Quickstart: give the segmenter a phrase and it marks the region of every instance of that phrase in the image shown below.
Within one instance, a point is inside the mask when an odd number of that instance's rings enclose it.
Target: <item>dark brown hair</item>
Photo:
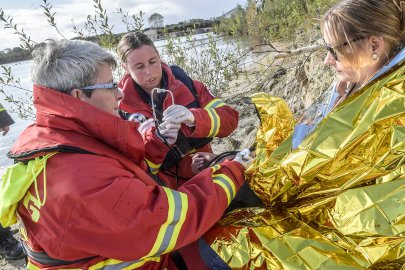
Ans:
[[[145,34],[141,32],[132,32],[124,35],[119,42],[117,46],[117,53],[119,57],[123,63],[126,63],[126,59],[129,53],[133,50],[139,48],[144,45],[147,45],[153,47],[157,53],[159,53],[158,52],[152,40]]]

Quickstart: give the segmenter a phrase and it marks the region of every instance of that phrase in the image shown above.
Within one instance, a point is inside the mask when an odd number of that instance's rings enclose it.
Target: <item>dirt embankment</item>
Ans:
[[[323,91],[329,87],[333,81],[334,77],[332,70],[323,64],[323,59],[325,55],[325,51],[321,50],[309,54],[279,59],[274,59],[275,53],[271,52],[263,53],[255,53],[253,63],[247,67],[245,71],[237,78],[231,82],[230,87],[225,91],[220,93],[220,97],[228,104],[238,110],[239,114],[239,121],[238,128],[229,137],[221,139],[215,139],[213,149],[215,153],[220,153],[225,151],[241,149],[250,147],[254,143],[256,132],[259,122],[253,105],[244,104],[243,99],[257,92],[265,92],[275,96],[281,97],[286,100],[294,115],[297,117],[317,99]],[[277,49],[282,49],[283,44],[278,44]]]

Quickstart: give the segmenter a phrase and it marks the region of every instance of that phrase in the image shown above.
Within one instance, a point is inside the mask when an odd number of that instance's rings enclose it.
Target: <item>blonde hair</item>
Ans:
[[[321,27],[323,34],[327,30],[330,35],[331,41],[336,44],[343,44],[347,42],[353,50],[353,46],[350,41],[356,38],[366,38],[372,36],[382,36],[386,44],[387,49],[386,53],[388,57],[391,57],[404,47],[405,39],[405,0],[343,0],[326,12],[321,21]],[[337,47],[336,50],[344,55],[343,47]]]

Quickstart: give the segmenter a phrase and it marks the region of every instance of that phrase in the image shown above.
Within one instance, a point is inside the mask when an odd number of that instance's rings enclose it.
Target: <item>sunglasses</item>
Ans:
[[[114,94],[117,94],[119,89],[117,84],[116,82],[112,82],[114,83],[102,84],[94,85],[81,88],[79,89],[82,90],[87,90],[104,89],[109,89],[113,90]]]
[[[330,46],[324,41],[324,45],[326,49],[332,56],[335,61],[339,61],[338,56],[336,50],[336,49],[341,48],[350,44],[361,40],[366,39],[366,37],[358,37],[346,42],[345,42],[337,46],[332,47]]]

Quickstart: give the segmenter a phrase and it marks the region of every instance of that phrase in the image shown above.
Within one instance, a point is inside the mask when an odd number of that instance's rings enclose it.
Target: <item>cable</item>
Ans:
[[[154,100],[153,96],[155,91],[158,93],[162,93],[167,92],[171,95],[172,103],[172,105],[175,105],[174,101],[174,97],[173,93],[169,90],[158,88],[154,88],[151,93],[151,102],[153,115],[153,119],[154,118],[156,122],[157,120],[156,113],[155,109]]]
[[[154,100],[153,96],[155,91],[158,93],[163,93],[168,92],[171,96],[172,101],[172,105],[175,105],[174,100],[174,96],[172,92],[170,90],[158,88],[154,88],[151,93],[151,103],[153,116],[156,129],[156,130],[158,134],[163,140],[165,144],[169,147],[170,151],[174,152],[175,153],[177,162],[176,161],[175,175],[174,175],[176,182],[177,186],[179,186],[178,171],[178,164],[179,162],[182,158],[176,150],[172,147],[170,145],[167,141],[165,137],[160,133],[159,126],[159,121],[156,115]]]
[[[201,169],[200,171],[207,168],[212,166],[219,162],[222,159],[229,156],[233,156],[243,150],[235,150],[233,151],[227,151],[220,154],[215,157],[211,160],[206,163]],[[253,144],[253,145],[249,147],[249,151],[255,151],[256,147],[256,144]]]

